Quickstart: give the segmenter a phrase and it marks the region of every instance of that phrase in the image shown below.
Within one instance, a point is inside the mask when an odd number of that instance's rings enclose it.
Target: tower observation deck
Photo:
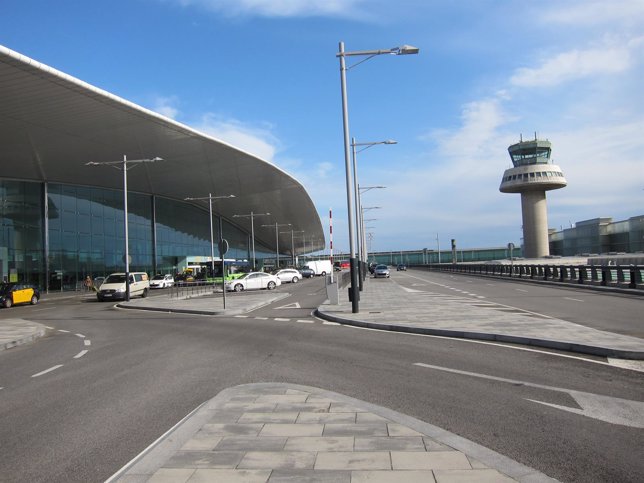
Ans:
[[[504,172],[499,190],[504,193],[521,193],[523,226],[524,254],[526,258],[536,258],[549,256],[547,211],[545,191],[566,187],[567,183],[560,167],[551,163],[551,143],[546,140],[538,140],[535,135],[535,140],[521,142],[509,146],[508,151],[514,166]]]

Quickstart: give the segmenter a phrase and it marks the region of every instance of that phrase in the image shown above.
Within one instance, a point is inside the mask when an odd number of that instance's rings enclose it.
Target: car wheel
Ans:
[[[142,298],[146,298],[148,295],[149,288],[148,290],[148,288],[144,288],[142,295]]]
[[[236,284],[234,287],[234,291],[236,292],[240,292],[243,291],[243,285],[241,284]]]
[[[299,279],[297,276],[294,276],[292,279],[292,283],[298,283]]]
[[[270,290],[272,290],[276,288],[276,283],[272,281],[269,281],[267,285],[267,289]]]
[[[31,298],[31,302],[30,300],[31,305],[33,305],[37,304],[39,300],[37,296],[35,295],[34,294]]]
[[[321,276],[326,276],[326,272],[324,270],[321,274]]]
[[[6,298],[3,303],[3,306],[6,308],[10,308],[12,305],[12,300],[10,298]]]

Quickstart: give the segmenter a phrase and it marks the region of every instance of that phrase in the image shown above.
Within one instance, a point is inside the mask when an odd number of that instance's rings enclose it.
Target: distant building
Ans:
[[[535,139],[530,141],[521,141],[516,144],[509,146],[508,151],[514,166],[504,172],[499,190],[504,193],[521,193],[521,198],[523,225],[523,250],[525,258],[541,258],[549,255],[548,224],[547,220],[546,191],[565,187],[567,183],[560,167],[551,163],[551,143],[546,140]]]
[[[613,222],[611,218],[598,218],[577,222],[574,227],[569,228],[558,231],[551,231],[549,238],[550,251],[551,255],[567,256],[593,254],[624,253],[631,253],[644,252],[644,215],[638,215],[622,221]]]

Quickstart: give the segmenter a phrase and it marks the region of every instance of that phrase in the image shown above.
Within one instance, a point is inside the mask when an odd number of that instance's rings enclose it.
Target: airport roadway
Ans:
[[[40,304],[0,310],[0,319],[17,318],[36,321],[51,328],[43,339],[0,352],[0,482],[98,482],[106,480],[194,409],[227,388],[246,383],[283,382],[313,386],[383,406],[446,429],[565,482],[640,482],[644,473],[644,428],[626,418],[606,421],[582,413],[579,394],[591,394],[594,403],[603,397],[639,408],[644,400],[644,373],[607,365],[603,359],[470,341],[359,329],[326,323],[309,315],[326,297],[323,279],[314,279],[276,289],[291,296],[238,318],[121,310],[91,298],[51,299]],[[411,271],[392,275],[396,282],[422,291],[427,284],[435,291],[448,290],[440,285],[458,284],[499,303],[640,337],[642,298],[613,296],[549,287],[534,288],[525,284]]]

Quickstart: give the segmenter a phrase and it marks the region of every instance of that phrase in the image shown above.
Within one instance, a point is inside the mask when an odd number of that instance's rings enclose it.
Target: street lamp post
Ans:
[[[361,220],[363,228],[362,232],[363,234],[362,242],[363,244],[363,253],[365,257],[365,260],[368,260],[368,252],[371,251],[367,249],[366,236],[366,230],[364,227],[364,222],[366,221],[364,218],[364,212],[376,209],[381,209],[381,207],[379,206],[373,206],[369,207],[361,207]]]
[[[279,232],[282,234],[286,234],[290,233],[291,235],[291,243],[292,263],[293,267],[297,266],[296,265],[295,260],[295,255],[294,234],[297,233],[302,233],[306,232],[303,230],[297,231],[291,230],[288,232]]]
[[[276,245],[276,265],[275,270],[279,269],[279,227],[287,226],[291,226],[291,224],[290,223],[284,224],[280,224],[276,223],[268,225],[262,225],[262,227],[275,227]]]
[[[361,252],[361,263],[363,267],[362,273],[360,279],[360,290],[362,290],[363,286],[362,282],[366,279],[368,257],[366,255],[366,236],[364,230],[364,218],[361,201],[362,192],[367,192],[373,189],[385,189],[385,186],[370,186],[362,187],[358,185],[357,188],[357,218],[358,218],[357,222],[360,227],[360,234],[358,238],[358,242]]]
[[[235,198],[235,195],[213,196],[210,192],[207,197],[190,197],[184,198],[185,201],[206,200],[206,198],[209,202],[209,211],[210,227],[211,249],[211,273],[214,278],[214,235],[213,231],[212,210],[212,203],[213,199],[224,199]],[[222,275],[223,273],[223,257],[222,259]],[[224,238],[223,237],[220,231],[220,239]]]
[[[359,296],[357,266],[355,248],[353,214],[354,211],[351,187],[350,150],[348,107],[346,87],[346,72],[347,70],[345,58],[351,56],[362,56],[366,58],[350,67],[349,69],[376,56],[385,54],[400,55],[416,54],[420,51],[418,48],[406,45],[390,49],[362,51],[345,52],[344,47],[344,42],[339,42],[339,51],[335,56],[339,57],[340,65],[343,126],[345,169],[347,200],[347,206],[349,235],[350,253],[351,286],[349,292],[352,305],[352,313],[359,313]]]
[[[254,224],[254,216],[269,216],[271,213],[255,213],[251,211],[249,214],[236,214],[231,217],[236,218],[250,218],[251,222],[251,234],[252,256],[252,271],[256,271],[256,262],[255,247]]]
[[[359,276],[359,290],[363,291],[363,282],[366,276],[365,261],[363,256],[362,241],[363,237],[362,232],[362,224],[360,220],[360,191],[358,179],[357,157],[357,153],[361,152],[373,146],[383,144],[391,145],[392,144],[397,144],[397,142],[393,140],[388,140],[376,142],[364,142],[356,143],[355,138],[352,138],[351,146],[352,150],[353,178],[355,202],[356,232],[358,258]],[[356,150],[356,146],[362,146],[362,149]]]
[[[164,160],[162,158],[158,157],[133,160],[127,160],[127,156],[125,154],[122,161],[92,162],[85,163],[86,166],[100,166],[104,165],[123,171],[124,221],[125,251],[124,255],[125,269],[125,300],[130,301],[129,273],[130,271],[129,258],[129,247],[128,224],[128,211],[127,180],[127,170],[144,163],[151,163]],[[135,166],[128,167],[128,163]]]

